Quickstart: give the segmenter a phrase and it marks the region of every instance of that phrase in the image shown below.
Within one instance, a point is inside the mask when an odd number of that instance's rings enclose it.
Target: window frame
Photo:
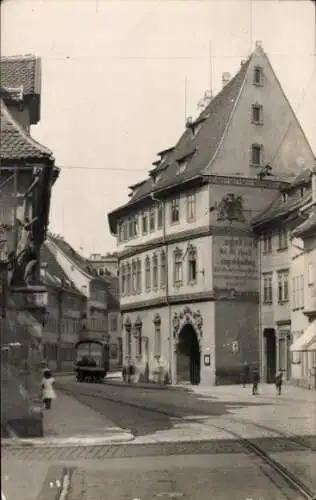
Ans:
[[[146,291],[150,291],[151,289],[151,262],[149,256],[147,255],[145,259],[145,289]]]
[[[158,274],[158,258],[156,254],[154,253],[152,257],[152,288],[155,290],[159,289],[158,288],[159,281]]]
[[[149,231],[148,210],[143,210],[142,213],[142,235],[148,235]]]
[[[192,222],[196,220],[196,193],[189,193],[188,192],[186,201],[187,213],[187,222]],[[190,213],[191,210],[191,215]]]
[[[188,283],[191,284],[196,284],[197,280],[198,271],[197,270],[197,251],[196,247],[193,247],[189,249],[188,254]],[[192,273],[192,264],[194,261],[195,271],[195,275],[193,278]]]
[[[155,231],[156,229],[156,212],[155,207],[151,207],[149,211],[149,231],[150,233]]]
[[[289,270],[278,270],[277,273],[278,301],[278,303],[284,303],[289,302]]]
[[[160,288],[163,289],[166,287],[167,281],[167,260],[166,253],[164,249],[162,249],[160,255]]]
[[[255,125],[263,125],[263,105],[258,103],[254,103],[256,104],[252,104],[251,113],[251,122]],[[255,116],[255,113],[258,112],[258,117]]]
[[[262,167],[264,163],[264,148],[262,144],[257,143],[253,143],[251,146],[251,162],[250,160],[251,166],[258,168]],[[258,158],[255,158],[255,150],[256,152],[256,156],[257,154],[259,155]],[[256,159],[260,160],[258,162],[253,160],[258,160]]]
[[[288,229],[285,227],[279,227],[278,230],[278,251],[283,251],[288,249]]]
[[[173,282],[175,286],[181,286],[183,283],[183,251],[180,249],[176,249],[174,252],[174,269]]]
[[[180,196],[176,196],[178,197],[173,198],[170,203],[170,223],[171,225],[175,225],[180,223]],[[175,220],[174,215],[176,213],[177,213],[177,217]]]
[[[263,243],[262,247],[262,251],[263,255],[271,254],[272,252],[272,233],[270,232],[266,233],[264,233],[262,239]]]
[[[256,86],[263,86],[263,70],[262,66],[258,65],[256,65],[253,70],[253,84]],[[259,75],[259,78],[257,78],[257,75]]]
[[[273,304],[273,273],[271,272],[266,272],[268,273],[263,273],[262,277],[263,291],[263,304]]]

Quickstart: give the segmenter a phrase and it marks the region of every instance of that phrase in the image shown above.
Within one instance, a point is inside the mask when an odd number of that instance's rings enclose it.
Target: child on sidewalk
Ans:
[[[45,369],[43,374],[42,387],[42,398],[46,409],[51,409],[51,406],[52,400],[56,398],[56,395],[54,390],[53,387],[55,381],[49,369]]]

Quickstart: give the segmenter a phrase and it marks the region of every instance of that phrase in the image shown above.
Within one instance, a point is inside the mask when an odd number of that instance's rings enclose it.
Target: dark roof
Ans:
[[[295,229],[292,234],[295,236],[302,236],[310,234],[316,234],[316,212],[314,211],[306,221],[305,221],[297,227]]]
[[[57,287],[63,286],[63,288],[67,289],[72,292],[82,295],[81,293],[68,278],[66,274],[62,268],[57,261],[54,255],[49,249],[45,243],[41,247],[40,254],[41,264],[47,264],[47,275],[41,278],[46,282],[52,286]]]
[[[308,191],[302,196],[298,188],[304,185],[310,184],[311,181],[312,169],[307,168],[300,172],[286,189],[285,191],[288,196],[285,202],[283,198],[283,193],[278,194],[277,198],[272,202],[268,208],[253,219],[253,225],[258,226],[273,220],[279,217],[283,217],[302,207],[311,201],[311,190]]]
[[[31,54],[12,56],[5,57],[1,57],[0,62],[0,87],[17,88],[23,85],[23,91],[24,95],[29,95],[40,94],[40,82],[41,74],[40,59]]]
[[[279,195],[275,201],[263,212],[257,217],[253,219],[253,225],[258,226],[278,218],[286,217],[286,216],[302,207],[311,201],[311,192],[307,192],[304,196],[301,196],[297,193],[288,196],[287,201],[283,201],[283,197]]]
[[[133,204],[137,201],[148,196],[153,191],[157,192],[161,189],[178,184],[205,173],[211,173],[211,169],[208,166],[215,155],[223,137],[224,133],[241,90],[247,71],[251,57],[241,66],[239,71],[212,100],[195,121],[200,123],[201,127],[195,137],[193,137],[191,127],[187,127],[174,148],[169,148],[165,158],[162,163],[158,165],[156,169],[150,171],[154,173],[164,169],[164,173],[156,183],[153,178],[148,178],[139,188],[128,203],[110,213],[109,216],[119,210],[129,205]],[[178,161],[188,155],[188,162],[184,171],[179,174],[179,165]]]
[[[1,100],[1,140],[0,144],[1,150],[1,161],[2,163],[18,161],[22,161],[52,163],[54,162],[53,154],[50,150],[33,139],[28,133],[13,117],[2,99]]]

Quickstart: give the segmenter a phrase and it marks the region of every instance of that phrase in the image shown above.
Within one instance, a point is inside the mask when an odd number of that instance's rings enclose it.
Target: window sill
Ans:
[[[179,288],[183,286],[183,281],[179,282],[174,282],[173,285],[175,288]]]
[[[255,125],[263,126],[263,121],[258,121],[252,120],[251,123]]]
[[[196,217],[192,217],[194,218],[187,218],[187,223],[191,223],[196,221]]]
[[[179,225],[180,223],[179,219],[178,221],[171,221],[170,224],[172,226]]]
[[[264,251],[262,252],[263,256],[270,255],[272,255],[272,250],[268,250],[270,251]]]
[[[197,280],[196,279],[194,280],[188,281],[188,285],[191,286],[193,286],[197,284]]]
[[[280,247],[276,250],[279,252],[282,252],[288,250],[288,246],[284,246],[286,247]]]
[[[264,165],[260,164],[252,163],[251,161],[250,166],[250,167],[257,168],[263,168]]]
[[[262,82],[259,82],[253,81],[253,85],[259,87],[263,87],[264,86]]]
[[[270,301],[263,301],[263,305],[271,305],[269,306],[273,305],[273,301],[272,300]]]
[[[278,300],[278,304],[281,305],[288,304],[289,303],[289,299],[285,299],[283,300]]]

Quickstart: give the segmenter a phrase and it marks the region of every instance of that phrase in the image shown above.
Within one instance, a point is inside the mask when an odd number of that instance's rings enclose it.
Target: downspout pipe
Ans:
[[[166,220],[165,205],[161,199],[155,197],[154,193],[151,193],[151,199],[156,202],[162,205],[163,209],[163,245],[165,246],[166,254],[166,266],[165,287],[165,291],[166,291],[165,295],[168,312],[169,347],[169,354],[170,358],[169,367],[169,382],[174,385],[175,381],[175,377],[173,371],[173,342],[172,319],[171,308],[169,300],[169,248],[166,242]]]

